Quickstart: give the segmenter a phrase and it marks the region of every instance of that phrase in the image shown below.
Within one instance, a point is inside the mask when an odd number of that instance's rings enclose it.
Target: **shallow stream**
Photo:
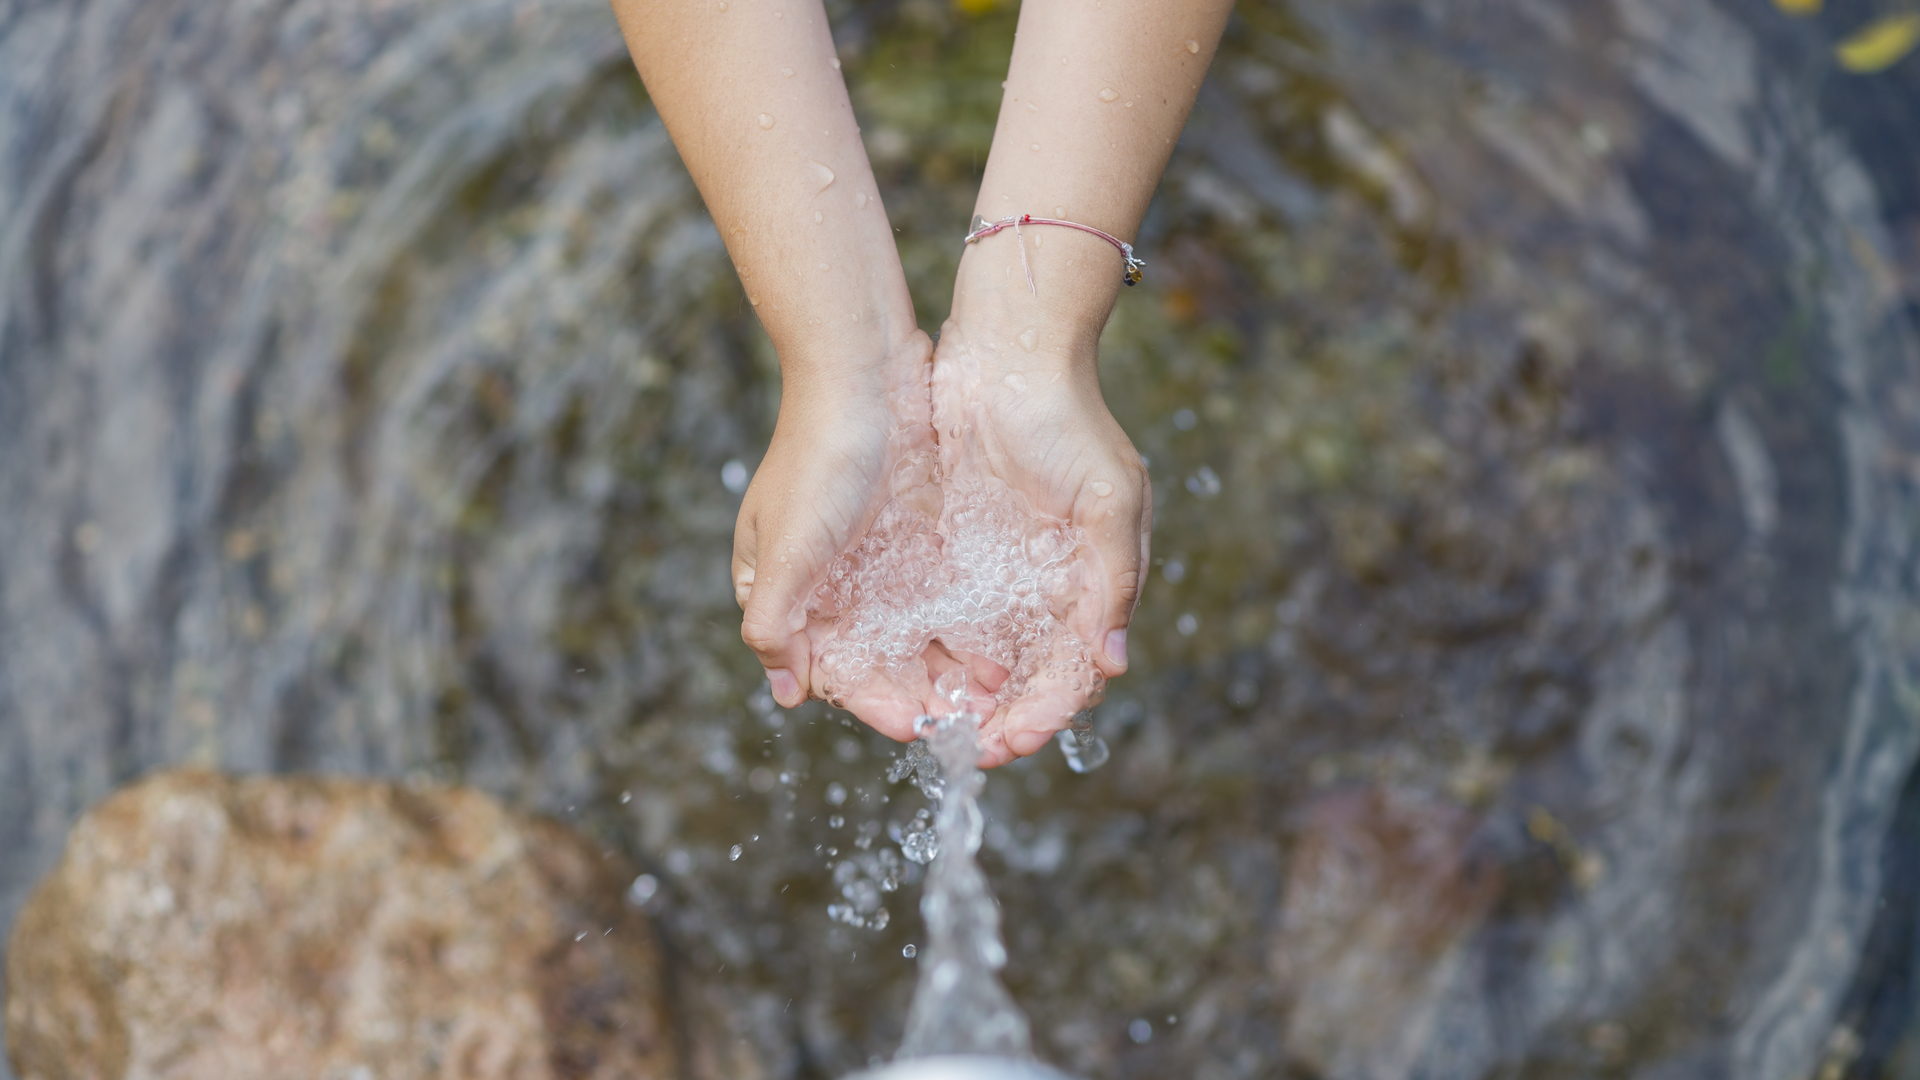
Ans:
[[[1241,5],[1140,240],[1148,282],[1124,295],[1101,348],[1104,390],[1156,479],[1155,568],[1129,644],[1134,665],[1093,718],[1113,760],[1081,776],[1052,748],[989,777],[982,864],[1002,906],[1007,981],[1041,1058],[1092,1079],[1920,1076],[1915,958],[1920,939],[1920,613],[1914,544],[1920,521],[1920,60],[1869,77],[1839,72],[1828,44],[1871,14],[1853,0],[1800,20],[1758,0],[1249,0]],[[822,705],[776,709],[741,642],[726,567],[734,513],[778,406],[776,364],[599,0],[0,0],[0,920],[8,920],[82,808],[149,767],[175,762],[459,779],[572,820],[647,868],[633,894],[661,923],[689,1019],[718,1026],[734,1078],[835,1078],[895,1051],[917,975],[919,868],[898,856],[927,800],[884,776],[898,748]],[[836,37],[924,323],[939,323],[996,108],[1015,15],[992,0],[836,2]]]

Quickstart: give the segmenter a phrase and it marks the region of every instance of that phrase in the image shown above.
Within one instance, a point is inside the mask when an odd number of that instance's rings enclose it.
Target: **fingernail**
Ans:
[[[1126,639],[1127,633],[1125,629],[1117,629],[1109,632],[1105,644],[1105,651],[1111,662],[1117,665],[1124,667],[1127,663]]]
[[[793,673],[786,669],[769,669],[767,673],[770,691],[776,702],[785,708],[793,708],[801,704],[801,692],[797,679]]]

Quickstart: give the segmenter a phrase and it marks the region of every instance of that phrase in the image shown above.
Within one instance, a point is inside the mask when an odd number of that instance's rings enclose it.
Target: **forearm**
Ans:
[[[1060,218],[1090,225],[1131,243],[1204,77],[1231,7],[1231,0],[1027,0],[1023,7],[998,124],[975,210],[990,220],[1023,214]],[[1072,230],[1041,226],[1023,230],[1037,295],[1029,292],[1017,236],[1008,229],[967,248],[954,298],[956,319],[987,318],[1013,335],[1031,326],[1049,352],[1090,357],[1122,281],[1122,256],[1102,239]]]
[[[915,331],[914,316],[891,233],[853,115],[820,0],[613,0],[613,8],[643,80],[723,237],[749,298],[773,342],[789,380],[830,385],[867,374],[860,369],[899,349]]]

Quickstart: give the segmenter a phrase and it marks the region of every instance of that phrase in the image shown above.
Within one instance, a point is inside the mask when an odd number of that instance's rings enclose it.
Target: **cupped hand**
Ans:
[[[993,661],[930,648],[927,658],[930,677],[959,666],[968,669],[968,698],[983,715],[994,710],[981,729],[982,766],[991,767],[1040,750],[1082,710],[1098,702],[1105,681],[1126,670],[1126,631],[1137,603],[1148,552],[1152,512],[1151,486],[1142,459],[1103,401],[1091,346],[1056,348],[1035,329],[1012,332],[988,323],[970,326],[951,319],[944,326],[933,357],[931,408],[944,473],[951,477],[973,469],[999,479],[1021,495],[1034,511],[1067,521],[1087,535],[1068,592],[1054,601],[1053,612],[1074,635],[1101,678],[1035,680],[1021,696],[997,709],[991,692],[1006,675]],[[1062,642],[1055,659],[1068,660],[1077,643]],[[927,700],[926,712],[944,711],[944,703]]]
[[[820,640],[832,627],[807,617],[808,600],[834,558],[858,542],[890,495],[890,480],[899,461],[933,446],[926,389],[932,342],[917,329],[903,343],[857,378],[785,380],[777,425],[768,450],[745,495],[736,524],[731,572],[737,600],[743,609],[742,636],[767,671],[770,693],[784,707],[795,707],[811,696],[822,696],[823,675],[818,666]],[[840,704],[883,733],[902,741],[913,737],[913,720],[925,711],[922,694],[879,677],[856,689]]]

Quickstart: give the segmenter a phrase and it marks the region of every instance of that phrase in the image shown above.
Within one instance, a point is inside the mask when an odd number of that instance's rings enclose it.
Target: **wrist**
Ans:
[[[927,362],[933,348],[930,338],[910,322],[875,320],[876,325],[838,328],[831,332],[813,326],[812,332],[774,340],[782,375],[781,410],[832,416],[867,406],[891,406],[901,397],[924,398]]]
[[[979,344],[996,346],[1012,362],[1092,366],[1100,338],[1118,291],[1122,264],[1121,255],[1104,240],[1073,230],[1035,225],[1017,234],[1009,228],[968,246],[962,255],[950,322]]]

